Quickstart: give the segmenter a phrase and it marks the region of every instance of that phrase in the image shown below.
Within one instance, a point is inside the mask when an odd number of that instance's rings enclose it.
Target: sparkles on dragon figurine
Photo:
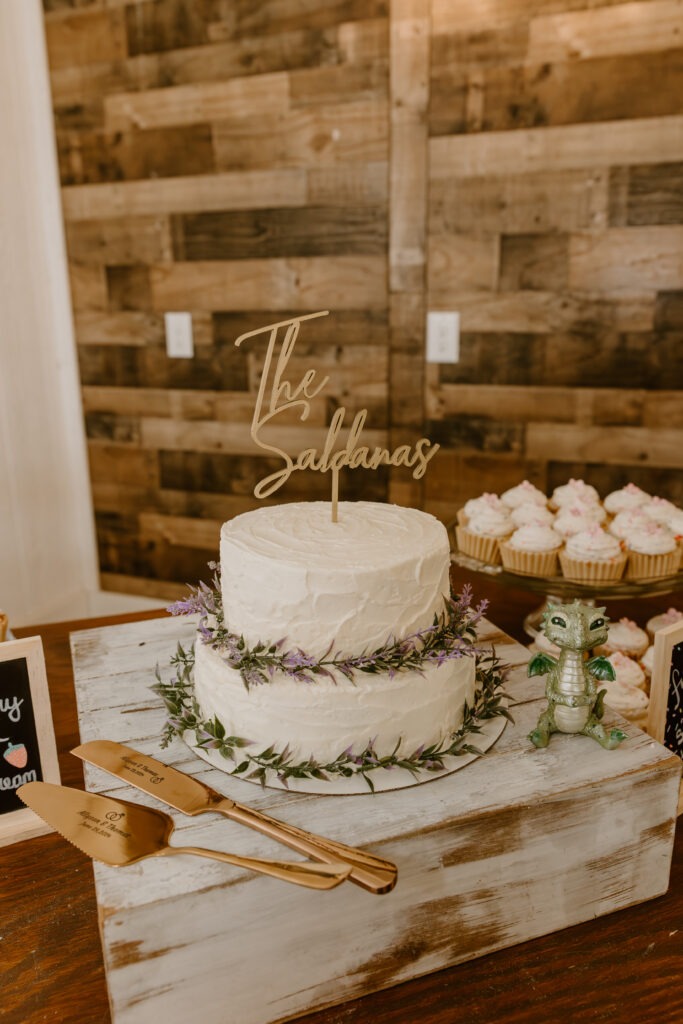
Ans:
[[[585,652],[607,640],[609,620],[604,609],[582,604],[577,600],[570,604],[550,605],[543,617],[543,631],[547,639],[561,648],[559,659],[540,651],[530,660],[527,670],[529,676],[547,674],[546,691],[548,706],[540,716],[536,727],[528,737],[537,748],[546,747],[553,733],[579,733],[592,737],[606,749],[614,749],[627,736],[620,728],[612,728],[608,734],[600,721],[604,712],[603,702],[605,690],[597,691],[595,680],[615,680],[614,668],[605,656],[597,656],[586,660]]]

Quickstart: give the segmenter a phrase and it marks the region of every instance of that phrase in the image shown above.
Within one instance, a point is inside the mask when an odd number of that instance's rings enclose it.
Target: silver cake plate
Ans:
[[[218,751],[205,749],[193,742],[194,732],[188,729],[181,738],[195,755],[234,778],[252,784],[282,791],[322,795],[354,795],[403,789],[435,781],[462,769],[486,753],[501,736],[508,720],[502,715],[476,723],[481,731],[472,734],[471,742],[481,753],[467,753],[457,756],[444,757],[444,769],[437,771],[424,770],[417,775],[404,768],[397,767],[389,769],[378,768],[370,773],[374,790],[370,789],[368,783],[361,774],[348,777],[330,775],[327,780],[311,778],[289,778],[286,784],[272,771],[268,772],[265,780],[232,774],[230,767],[233,763],[222,756]]]

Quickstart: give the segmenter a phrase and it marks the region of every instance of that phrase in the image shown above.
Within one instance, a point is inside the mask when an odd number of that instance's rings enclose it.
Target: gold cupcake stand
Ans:
[[[524,632],[533,640],[540,630],[542,618],[549,605],[578,599],[588,604],[596,604],[618,600],[650,597],[683,591],[683,570],[679,570],[676,574],[646,579],[622,579],[612,583],[601,582],[593,584],[581,583],[568,579],[560,574],[553,576],[533,576],[510,571],[502,565],[484,562],[463,553],[458,548],[455,528],[458,522],[454,520],[447,524],[452,562],[469,571],[479,573],[502,585],[526,590],[543,596],[543,602],[523,619]]]

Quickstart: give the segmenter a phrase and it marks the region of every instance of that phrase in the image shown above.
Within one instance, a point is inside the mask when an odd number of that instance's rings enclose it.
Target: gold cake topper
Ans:
[[[327,315],[330,311],[322,311],[291,318],[244,333],[235,340],[237,347],[246,339],[270,333],[250,432],[256,445],[283,461],[283,467],[260,480],[253,491],[257,498],[268,498],[287,481],[293,472],[303,470],[332,473],[332,521],[337,522],[338,514],[339,472],[344,467],[376,470],[380,465],[405,466],[413,469],[412,476],[418,480],[424,475],[428,463],[440,446],[422,437],[414,445],[402,444],[392,450],[377,446],[372,449],[362,443],[362,433],[368,413],[367,409],[359,409],[350,425],[343,447],[335,449],[344,425],[347,410],[340,406],[332,416],[322,450],[306,448],[293,458],[288,452],[261,437],[262,431],[287,410],[298,409],[301,422],[308,418],[312,400],[320,394],[329,380],[329,375],[319,379],[316,369],[308,369],[296,384],[286,377],[288,363],[293,352],[302,322]],[[281,327],[285,331],[276,354]]]

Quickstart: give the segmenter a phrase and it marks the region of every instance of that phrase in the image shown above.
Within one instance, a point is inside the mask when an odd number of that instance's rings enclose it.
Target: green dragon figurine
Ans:
[[[603,716],[605,689],[597,691],[595,680],[613,680],[615,676],[613,666],[605,656],[597,656],[586,660],[586,651],[607,641],[609,620],[604,609],[582,604],[577,600],[570,604],[549,605],[543,617],[542,629],[546,638],[561,648],[559,658],[540,652],[534,655],[527,667],[528,676],[547,675],[546,690],[548,706],[540,716],[536,727],[528,737],[537,748],[546,747],[553,733],[579,733],[592,737],[606,749],[613,749],[627,736],[620,728],[612,728],[608,734],[600,720]]]

